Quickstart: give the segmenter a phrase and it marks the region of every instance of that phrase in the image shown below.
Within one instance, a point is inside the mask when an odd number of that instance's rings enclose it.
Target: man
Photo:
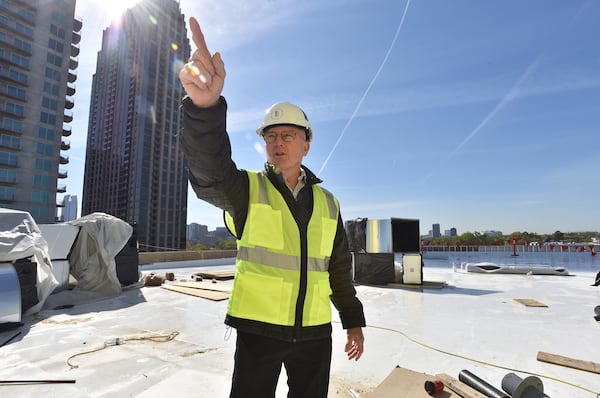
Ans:
[[[184,125],[181,142],[188,161],[190,182],[198,197],[224,210],[227,227],[238,240],[235,280],[228,307],[225,323],[237,330],[235,361],[230,397],[274,397],[278,378],[283,364],[288,377],[289,398],[327,398],[332,347],[331,338],[331,299],[339,312],[342,324],[347,333],[345,348],[349,359],[357,360],[362,356],[364,339],[362,329],[365,325],[363,309],[351,281],[351,260],[337,200],[318,185],[321,181],[301,163],[307,154],[314,133],[304,111],[289,103],[278,103],[268,110],[257,133],[265,139],[267,158],[265,170],[261,172],[239,170],[231,159],[231,149],[226,130],[226,101],[221,95],[226,74],[220,53],[210,54],[197,21],[191,17],[190,26],[196,48],[189,63],[180,71],[180,79],[187,93],[183,101]]]

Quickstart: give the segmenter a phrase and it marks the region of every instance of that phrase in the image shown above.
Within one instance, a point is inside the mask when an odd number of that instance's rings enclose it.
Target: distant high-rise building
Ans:
[[[76,0],[0,0],[0,206],[29,212],[37,223],[54,223],[58,217],[57,209],[63,206],[60,195],[67,191],[66,184],[58,181],[67,178],[67,171],[61,168],[70,161],[64,153],[70,149],[70,144],[64,137],[71,136],[72,109],[74,105],[75,86],[82,22],[74,17]]]
[[[451,237],[457,236],[457,231],[455,227],[450,228],[452,229],[446,230],[444,232],[444,236]]]
[[[432,227],[432,237],[434,238],[441,237],[440,226],[440,224],[433,224]]]
[[[215,232],[215,236],[216,236],[221,239],[227,240],[231,239],[235,239],[226,227],[216,227]]]
[[[196,242],[200,240],[200,239],[208,234],[208,227],[205,225],[200,224],[196,223],[192,223],[188,225],[187,226],[186,234],[187,236],[187,240],[192,242]]]
[[[61,221],[71,221],[77,219],[77,212],[78,208],[77,197],[76,195],[64,195],[63,202],[64,206],[62,210],[62,214]]]
[[[96,72],[93,79],[90,107],[82,207],[82,216],[94,212],[105,212],[135,225],[141,251],[158,251],[166,249],[185,249],[186,231],[188,173],[177,135],[182,128],[182,115],[179,108],[184,92],[178,77],[179,70],[191,53],[184,17],[179,7],[179,2],[174,0],[142,0],[123,14],[118,24],[114,22],[103,33],[102,47],[98,54]]]

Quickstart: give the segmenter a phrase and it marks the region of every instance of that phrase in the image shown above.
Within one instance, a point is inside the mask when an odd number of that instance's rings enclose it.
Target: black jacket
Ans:
[[[226,120],[227,104],[222,96],[219,103],[212,108],[202,109],[195,107],[189,98],[183,99],[184,129],[180,136],[181,145],[188,161],[190,183],[198,197],[217,207],[227,211],[233,216],[236,231],[243,231],[248,211],[249,185],[247,173],[243,170],[239,170],[231,158],[231,146],[226,130]],[[362,305],[356,296],[351,277],[351,258],[341,216],[340,215],[331,259],[329,264],[330,284],[333,293],[331,299],[338,311],[344,328],[365,327],[365,320]],[[259,334],[289,341],[306,340],[327,337],[331,335],[331,324],[302,328],[299,321],[295,327],[286,327],[234,317],[227,314],[225,323],[242,331]],[[265,172],[267,176],[285,199],[298,225],[302,240],[306,238],[307,226],[312,213],[313,204],[312,185],[322,182],[307,168],[302,166],[306,173],[306,184],[295,199],[280,175],[267,165]],[[297,304],[297,320],[301,319],[302,301]],[[301,262],[304,270],[306,265],[306,257]],[[306,290],[301,281],[301,292]]]

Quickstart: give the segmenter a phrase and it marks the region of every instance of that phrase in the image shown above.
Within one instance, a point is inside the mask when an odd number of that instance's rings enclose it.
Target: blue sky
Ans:
[[[600,230],[600,36],[600,2],[589,0],[495,0],[303,0],[179,0],[184,15],[198,18],[211,51],[221,51],[227,72],[224,94],[229,104],[228,124],[234,158],[239,168],[261,169],[265,159],[262,141],[254,133],[267,106],[283,100],[298,104],[306,111],[314,129],[314,141],[304,163],[324,180],[324,186],[338,196],[345,221],[360,217],[383,219],[392,217],[420,219],[421,233],[427,233],[433,223],[440,223],[442,231],[455,226],[459,233],[491,230],[545,233]],[[78,0],[76,13],[83,21],[69,170],[68,193],[81,197],[91,82],[103,31],[118,12],[138,2],[131,0]],[[210,230],[222,225],[221,211],[196,199],[190,188],[187,221],[208,225]]]

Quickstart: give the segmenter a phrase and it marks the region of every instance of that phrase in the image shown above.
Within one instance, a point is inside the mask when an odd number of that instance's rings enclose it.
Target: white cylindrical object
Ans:
[[[0,323],[5,323],[20,322],[22,314],[21,311],[21,290],[17,272],[11,263],[0,263]]]

